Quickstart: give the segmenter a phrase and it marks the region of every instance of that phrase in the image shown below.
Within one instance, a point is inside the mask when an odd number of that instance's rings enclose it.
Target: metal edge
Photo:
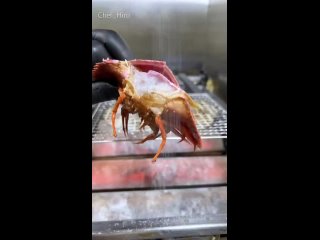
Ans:
[[[217,216],[212,216],[210,220],[205,221],[200,219],[199,223],[194,223],[198,219],[192,219],[193,223],[188,224],[188,219],[184,217],[176,218],[149,219],[139,220],[129,220],[118,222],[92,222],[92,235],[93,239],[142,239],[159,238],[178,237],[214,235],[227,234],[227,214],[221,214]]]
[[[117,139],[113,140],[93,140],[92,143],[95,144],[111,143],[114,142],[133,142],[129,139]],[[216,140],[227,139],[227,136],[201,136],[201,139],[206,140]],[[173,137],[168,137],[167,140],[180,140],[180,138],[179,137],[171,136]],[[162,140],[161,136],[159,137],[153,140]],[[139,140],[141,139],[137,139],[135,140]]]

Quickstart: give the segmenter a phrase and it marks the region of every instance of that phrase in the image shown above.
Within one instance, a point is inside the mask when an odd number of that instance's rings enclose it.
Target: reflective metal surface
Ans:
[[[227,139],[227,112],[225,108],[207,94],[199,93],[190,95],[201,105],[202,110],[194,112],[198,127],[203,139],[203,150],[194,152],[188,143],[177,143],[178,138],[172,135],[168,136],[168,140],[165,150],[161,155],[156,164],[151,163],[151,159],[160,144],[159,139],[139,145],[132,143],[149,133],[136,130],[141,120],[132,115],[129,124],[129,138],[123,136],[119,111],[117,117],[118,140],[114,139],[112,135],[110,112],[115,101],[102,103],[94,110],[92,123],[93,137],[93,192],[92,196],[93,232],[93,239],[148,239],[181,237],[208,236],[226,234],[227,230],[226,218],[227,214],[227,157],[222,155],[224,150],[223,139]]]
[[[92,188],[94,191],[109,190],[124,190],[141,189],[148,190],[152,189],[194,187],[208,185],[214,186],[227,184],[227,156],[199,156],[197,157],[173,157],[159,158],[156,164],[151,163],[151,158],[119,159],[113,159],[94,161],[92,163]]]
[[[218,187],[214,188],[177,189],[146,191],[115,192],[101,193],[93,193],[93,239],[149,239],[175,237],[198,236],[218,235],[227,233],[227,194],[226,187]]]
[[[192,218],[192,219],[183,217],[167,218],[156,219],[140,220],[116,222],[96,223],[93,224],[93,232],[92,239],[164,239],[171,239],[174,237],[178,237],[182,239],[181,237],[192,237],[192,239],[203,239],[198,236],[208,236],[205,239],[216,239],[211,236],[217,235],[226,234],[227,220],[226,215],[222,214],[211,217],[204,217]],[[194,232],[197,232],[197,237],[194,237]]]

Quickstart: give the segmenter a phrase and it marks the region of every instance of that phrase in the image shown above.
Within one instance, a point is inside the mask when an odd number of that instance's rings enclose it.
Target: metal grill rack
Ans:
[[[129,138],[126,139],[122,131],[120,111],[118,111],[116,119],[117,135],[118,133],[116,140],[112,135],[112,128],[111,123],[112,109],[116,101],[107,101],[109,102],[100,103],[94,112],[92,119],[92,138],[93,144],[103,142],[122,141],[139,140],[151,132],[150,128],[145,128],[145,130],[139,130],[140,121],[141,121],[137,114],[133,115],[130,115],[128,125]],[[197,94],[189,94],[196,102],[200,104],[201,108],[200,110],[192,110],[196,120],[197,127],[202,138],[227,138],[227,111],[210,98],[209,94],[195,93]],[[168,135],[168,139],[179,139],[172,134]]]
[[[135,144],[135,142],[140,140],[152,132],[148,126],[143,130],[139,130],[139,126],[141,121],[137,114],[129,116],[128,129],[129,136],[125,137],[122,128],[122,124],[120,110],[117,112],[116,121],[117,136],[115,139],[113,136],[111,120],[112,111],[115,101],[109,101],[99,104],[93,113],[92,122],[92,140],[93,150],[92,154],[94,160],[103,157],[116,157],[126,156],[132,158],[142,155],[151,155],[157,152],[161,140],[161,136],[153,141],[148,141],[143,144]],[[192,109],[202,141],[202,148],[194,152],[192,146],[185,142],[177,144],[180,138],[170,132],[167,136],[167,142],[162,152],[162,156],[172,156],[182,154],[198,155],[207,152],[221,153],[225,150],[223,140],[227,139],[227,111],[210,97],[208,93],[194,93],[189,95],[202,107],[198,110]]]

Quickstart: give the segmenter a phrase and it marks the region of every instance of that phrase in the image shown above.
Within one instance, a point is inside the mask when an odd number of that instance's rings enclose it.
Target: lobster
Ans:
[[[93,79],[113,79],[116,83],[118,87],[119,96],[112,110],[112,120],[113,136],[117,137],[117,131],[115,125],[116,114],[120,105],[122,105],[121,111],[123,132],[126,137],[128,133],[128,124],[129,114],[138,114],[141,119],[140,129],[148,126],[152,129],[152,133],[136,144],[141,144],[149,140],[154,140],[161,135],[162,141],[155,156],[153,157],[152,162],[156,162],[166,143],[166,136],[170,131],[181,138],[180,142],[185,141],[194,146],[194,151],[201,148],[201,138],[196,125],[195,119],[190,107],[199,108],[200,106],[186,92],[179,87],[179,83],[170,69],[164,61],[146,60],[140,60],[122,61],[110,59],[103,59],[103,61],[96,64],[93,68]]]

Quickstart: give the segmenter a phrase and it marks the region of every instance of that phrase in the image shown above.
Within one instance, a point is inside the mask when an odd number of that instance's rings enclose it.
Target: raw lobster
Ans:
[[[194,145],[194,152],[196,147],[201,148],[201,139],[196,126],[194,117],[189,106],[198,108],[199,106],[188,94],[179,87],[179,84],[175,77],[164,61],[144,60],[139,60],[123,61],[106,59],[95,65],[93,69],[93,79],[115,79],[118,85],[119,97],[112,111],[112,125],[114,138],[117,136],[115,125],[116,114],[119,107],[122,103],[121,111],[123,130],[126,137],[128,130],[128,124],[129,114],[138,114],[141,119],[140,129],[148,126],[152,129],[153,133],[144,138],[139,144],[155,139],[161,135],[162,141],[157,152],[152,161],[155,162],[166,144],[166,136],[170,131],[181,138],[180,142],[184,140]]]

